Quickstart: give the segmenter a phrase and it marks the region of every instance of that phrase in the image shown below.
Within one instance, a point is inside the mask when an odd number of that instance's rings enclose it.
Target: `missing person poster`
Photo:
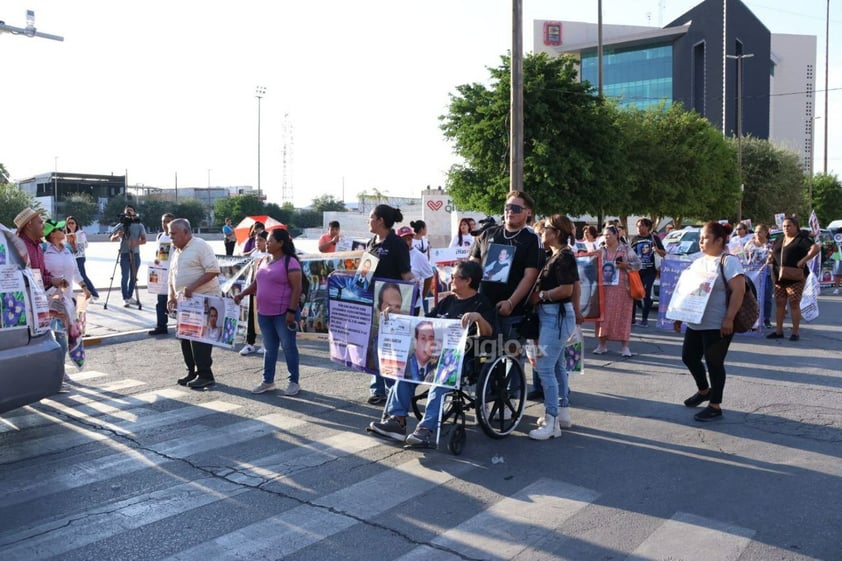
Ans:
[[[328,297],[329,319],[328,336],[331,360],[352,368],[375,374],[379,371],[377,353],[377,336],[381,310],[388,310],[392,313],[408,313],[414,308],[418,293],[416,284],[412,281],[402,281],[374,278],[372,283],[364,289],[356,280],[356,275],[352,270],[334,271],[328,278]]]
[[[462,328],[460,319],[423,318],[396,314],[389,314],[380,324],[377,344],[380,374],[385,377],[421,384],[436,385],[454,388],[459,386],[459,375],[466,345],[467,329]]]
[[[28,305],[23,274],[16,265],[0,265],[0,329],[11,329],[20,328],[24,329],[28,328],[29,315],[27,311]]]
[[[580,297],[579,308],[586,321],[602,321],[603,315],[601,303],[603,299],[603,285],[600,281],[602,272],[600,251],[577,255],[576,260],[580,282]]]
[[[193,340],[227,348],[233,348],[239,320],[239,308],[231,298],[225,298],[200,294],[194,294],[190,299],[181,294],[177,297],[176,334],[178,338]]]
[[[514,251],[512,247],[504,244],[497,244],[491,243],[488,248],[483,266],[483,274],[482,281],[491,282],[507,283],[514,257]]]

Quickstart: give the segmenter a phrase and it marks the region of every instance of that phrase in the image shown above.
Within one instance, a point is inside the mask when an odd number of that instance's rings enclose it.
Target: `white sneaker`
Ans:
[[[246,356],[250,354],[253,354],[256,350],[254,346],[249,344],[246,344],[241,350],[239,353],[242,356]]]
[[[257,349],[257,354],[264,355],[265,355],[266,351],[265,347],[261,347]]]
[[[124,304],[124,307],[129,307],[133,304],[132,303],[131,299],[125,299],[123,300]]]
[[[252,390],[252,394],[260,394],[277,389],[275,382],[266,382],[264,381]]]
[[[284,395],[289,396],[293,396],[297,395],[300,391],[300,386],[298,383],[290,382],[284,391]]]
[[[573,426],[570,413],[570,407],[559,407],[557,420],[560,428],[570,428]]]
[[[558,418],[545,413],[543,421],[543,426],[539,426],[539,428],[531,430],[528,434],[529,438],[536,440],[546,440],[552,438],[557,438],[563,436],[559,425]]]

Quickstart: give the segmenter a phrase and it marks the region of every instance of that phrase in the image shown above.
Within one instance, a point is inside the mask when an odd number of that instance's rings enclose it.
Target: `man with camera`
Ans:
[[[120,241],[121,290],[125,308],[139,303],[132,295],[135,290],[137,278],[137,273],[140,263],[140,246],[145,244],[147,240],[145,228],[132,206],[127,205],[119,218],[119,223],[112,232],[111,241]]]

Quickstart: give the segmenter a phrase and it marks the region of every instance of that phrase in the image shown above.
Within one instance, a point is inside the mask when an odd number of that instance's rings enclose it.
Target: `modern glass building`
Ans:
[[[734,136],[741,130],[743,134],[772,141],[799,154],[806,171],[812,171],[814,129],[816,36],[772,34],[741,0],[705,0],[663,28],[641,26],[603,25],[603,95],[619,100],[620,105],[643,108],[665,102],[669,104],[679,102],[686,108],[695,110],[725,135]],[[538,20],[534,22],[534,51],[555,55],[568,54],[580,59],[580,79],[589,82],[596,88],[599,82],[597,52],[598,25],[594,23]]]
[[[603,95],[617,99],[622,106],[634,106],[640,108],[658,104],[664,101],[671,104],[673,92],[672,66],[673,62],[673,48],[671,44],[649,46],[603,49]],[[581,80],[598,84],[598,61],[596,49],[591,49],[581,52]]]

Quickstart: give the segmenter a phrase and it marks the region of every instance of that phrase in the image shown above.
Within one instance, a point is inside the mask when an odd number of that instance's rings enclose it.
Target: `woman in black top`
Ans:
[[[572,300],[575,285],[579,279],[577,263],[569,242],[574,233],[574,224],[564,215],[555,215],[545,220],[542,238],[544,247],[551,249],[552,254],[539,274],[537,284],[530,297],[530,304],[538,306],[540,330],[536,367],[544,393],[545,416],[538,423],[538,428],[529,432],[529,438],[540,440],[561,436],[561,427],[569,428],[572,424],[569,408],[569,388],[564,351],[565,344],[575,328],[576,322]]]
[[[784,235],[775,242],[769,254],[767,262],[772,265],[772,277],[775,283],[774,290],[776,309],[776,331],[766,337],[772,339],[783,338],[783,322],[786,312],[786,305],[789,300],[792,324],[791,341],[798,341],[801,316],[800,303],[806,279],[809,271],[806,265],[819,251],[819,246],[815,244],[805,235],[801,231],[798,222],[793,216],[784,220],[782,227]],[[802,268],[804,279],[800,280],[780,280],[780,271],[781,266]]]
[[[379,204],[371,212],[369,218],[369,231],[375,235],[367,242],[366,251],[379,259],[373,278],[401,280],[413,280],[410,261],[409,251],[405,242],[394,233],[393,229],[394,223],[403,221],[403,216],[400,210],[385,204]],[[368,404],[383,404],[386,400],[386,382],[378,373],[372,376]],[[368,366],[373,369],[378,363],[376,355],[378,315],[374,316],[372,323],[371,337],[369,341]]]

